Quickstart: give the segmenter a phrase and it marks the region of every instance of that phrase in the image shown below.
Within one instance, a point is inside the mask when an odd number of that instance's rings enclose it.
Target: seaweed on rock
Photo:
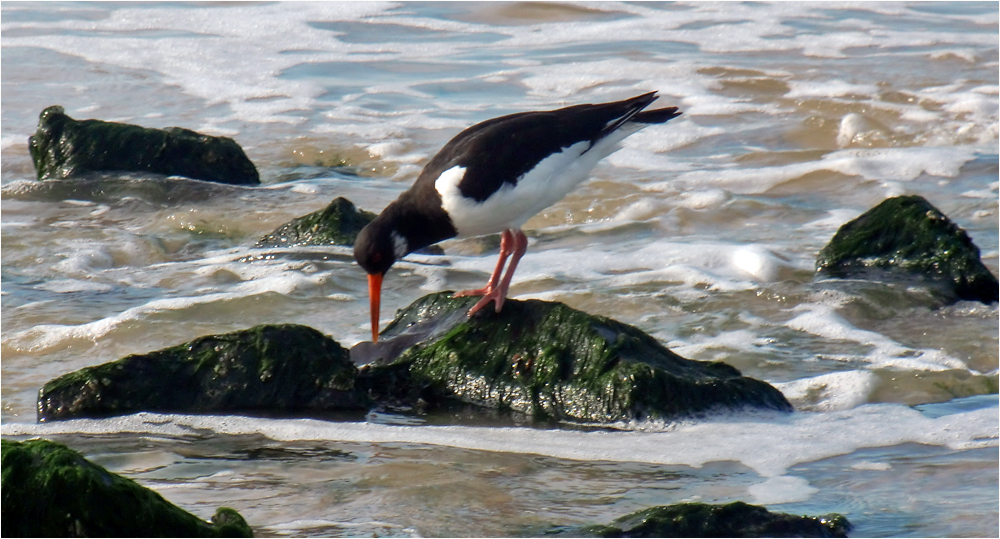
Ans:
[[[354,385],[357,369],[350,361],[348,352],[335,341],[307,326],[286,325],[263,325],[227,334],[204,336],[190,342],[145,354],[130,355],[122,359],[72,372],[46,383],[39,392],[38,417],[40,421],[78,417],[97,417],[147,411],[170,412],[202,412],[248,411],[283,412],[302,410],[365,410],[371,403]]]
[[[193,179],[239,185],[255,185],[260,183],[258,171],[237,143],[230,138],[205,135],[183,128],[152,129],[134,125],[92,119],[79,121],[67,116],[61,106],[51,106],[42,111],[36,133],[29,138],[29,148],[39,180],[70,178],[90,172],[125,171],[184,176]]]
[[[592,526],[577,530],[558,530],[551,534],[580,537],[795,537],[846,537],[852,526],[844,516],[835,514],[813,517],[771,512],[765,508],[740,502],[733,502],[728,504],[683,503],[674,505],[652,507],[620,517],[607,526]]]
[[[376,399],[407,394],[410,400],[438,401],[454,400],[483,407],[522,413],[536,418],[604,423],[642,419],[671,419],[721,408],[757,408],[790,412],[791,406],[779,391],[764,382],[742,376],[738,370],[724,363],[693,361],[680,357],[637,328],[604,317],[587,314],[556,302],[507,300],[501,313],[485,312],[466,320],[463,313],[479,298],[452,298],[450,291],[424,296],[399,313],[382,335],[387,344],[414,325],[454,319],[453,313],[461,314],[460,322],[430,340],[407,347],[399,356],[363,371],[359,383],[366,386]]]
[[[2,536],[11,537],[252,537],[252,531],[240,514],[229,508],[219,508],[209,523],[170,503],[157,493],[88,461],[77,452],[61,444],[40,439],[17,442],[4,439],[2,445]]]
[[[824,275],[843,278],[856,277],[865,278],[872,269],[903,279],[920,278],[931,284],[941,285],[948,294],[959,299],[980,301],[987,304],[998,301],[1000,290],[997,279],[981,262],[979,248],[972,242],[967,233],[921,196],[891,197],[843,226],[819,253],[816,264],[817,271]]]

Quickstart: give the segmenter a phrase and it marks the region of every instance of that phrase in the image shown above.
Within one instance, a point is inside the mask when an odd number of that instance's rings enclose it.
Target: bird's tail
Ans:
[[[646,124],[654,124],[663,123],[682,114],[676,106],[648,111],[643,111],[638,113],[631,117],[630,121]]]

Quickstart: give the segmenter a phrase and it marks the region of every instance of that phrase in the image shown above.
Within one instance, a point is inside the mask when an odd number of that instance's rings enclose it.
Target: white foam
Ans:
[[[761,281],[774,281],[778,276],[780,268],[791,267],[787,260],[759,245],[748,245],[737,248],[731,255],[732,265],[749,274]]]
[[[673,180],[647,185],[650,190],[669,190],[675,188],[674,183],[680,181],[702,188],[711,186],[742,194],[761,194],[780,184],[817,171],[832,171],[873,181],[911,181],[925,174],[950,178],[956,177],[964,164],[976,158],[976,148],[960,147],[934,148],[917,147],[907,148],[850,149],[830,152],[818,160],[779,166],[682,172]]]
[[[877,87],[873,84],[856,84],[834,79],[835,80],[815,81],[789,81],[788,83],[790,90],[783,96],[787,98],[822,97],[837,97],[851,95],[857,95],[864,96],[871,95],[877,92]]]
[[[85,280],[67,279],[59,279],[47,281],[38,285],[34,288],[59,293],[68,293],[86,291],[90,291],[105,292],[114,289],[110,284],[103,283]]]
[[[828,216],[799,226],[802,228],[823,230],[825,231],[836,230],[844,224],[854,219],[860,215],[860,211],[853,209],[836,209],[832,210],[828,210]]]
[[[713,336],[693,336],[686,341],[674,340],[665,345],[672,351],[684,357],[701,357],[706,351],[717,350],[755,350],[767,347],[771,342],[767,339],[759,336],[754,331],[747,329],[725,331]]]
[[[764,505],[800,502],[806,501],[814,494],[820,490],[810,485],[804,478],[792,476],[768,477],[764,482],[749,486],[747,490],[753,498],[752,503]]]
[[[300,271],[304,264],[273,264],[264,268],[255,268],[249,265],[235,264],[224,266],[235,274],[247,277],[245,281],[236,283],[223,292],[216,292],[209,288],[200,290],[201,295],[162,298],[129,308],[115,315],[90,322],[76,325],[58,324],[42,324],[11,334],[5,334],[2,339],[3,344],[19,351],[35,353],[63,346],[75,340],[96,342],[124,324],[153,317],[160,313],[185,310],[200,305],[220,303],[271,293],[288,294],[303,290],[318,290],[325,277],[321,274],[309,275]]]
[[[598,289],[604,288],[630,287],[651,283],[684,283],[690,287],[705,286],[710,290],[723,291],[752,290],[758,288],[758,282],[776,278],[781,268],[811,267],[811,261],[798,261],[774,252],[772,246],[697,242],[684,243],[659,240],[647,242],[637,247],[634,243],[594,245],[585,250],[573,249],[554,249],[539,251],[529,247],[528,254],[520,261],[515,279],[517,283],[546,280],[552,278],[568,282],[588,282],[590,287]],[[452,268],[478,271],[488,274],[492,271],[495,257],[451,256]]]
[[[807,413],[719,416],[692,423],[685,422],[668,425],[666,429],[622,431],[583,431],[447,426],[401,426],[366,423],[337,423],[310,419],[280,420],[231,416],[171,415],[144,413],[103,420],[81,419],[38,424],[4,422],[0,430],[4,436],[48,436],[58,434],[104,434],[133,433],[182,437],[203,429],[221,435],[259,434],[278,441],[337,441],[369,443],[418,443],[477,450],[534,454],[574,460],[647,463],[699,467],[711,462],[733,461],[742,463],[766,479],[763,483],[749,487],[756,500],[803,500],[814,491],[800,478],[785,475],[790,467],[868,448],[918,443],[960,450],[997,446],[1000,421],[997,405],[931,419],[910,407],[893,404],[871,404],[848,410],[819,413]]]
[[[842,118],[837,136],[837,143],[839,147],[844,148],[853,144],[870,145],[874,142],[884,142],[886,138],[885,127],[877,124],[859,113],[849,113]]]
[[[290,77],[287,71],[303,66],[333,64],[370,66],[381,62],[426,65],[429,59],[464,58],[479,48],[520,51],[619,42],[622,35],[637,41],[685,43],[695,46],[700,54],[764,52],[839,58],[851,47],[867,47],[885,54],[902,47],[935,47],[930,58],[976,58],[977,51],[996,46],[991,32],[920,31],[886,24],[886,17],[907,16],[935,27],[938,22],[988,20],[987,15],[931,14],[903,9],[894,14],[878,5],[853,5],[855,12],[840,21],[818,11],[815,4],[739,5],[698,5],[687,9],[667,10],[621,4],[589,5],[588,9],[630,13],[633,17],[570,22],[499,25],[460,22],[401,8],[393,3],[370,2],[345,4],[307,3],[293,10],[269,3],[198,9],[117,6],[99,11],[108,16],[56,21],[4,21],[6,47],[42,47],[93,62],[160,74],[162,82],[205,100],[208,105],[225,104],[229,107],[197,127],[207,132],[235,135],[238,122],[280,122],[299,125],[307,122],[312,133],[334,133],[356,138],[360,147],[411,137],[411,129],[461,129],[472,123],[455,113],[486,110],[491,105],[441,100],[421,88],[423,84],[508,83],[523,86],[528,92],[504,104],[511,112],[580,102],[582,93],[594,100],[659,89],[664,102],[681,105],[687,116],[753,113],[786,114],[781,105],[719,93],[717,76],[702,73],[705,62],[648,49],[641,55],[606,58],[543,61],[521,55],[501,56],[486,73],[456,76],[449,69],[423,77],[382,77],[349,94],[329,98],[322,75]],[[920,98],[938,100],[943,109],[870,100],[870,107],[891,110],[938,133],[928,141],[994,144],[998,134],[996,87],[989,85],[965,89],[962,82],[929,93],[919,90]],[[785,98],[839,100],[878,95],[877,85],[807,74],[807,80],[793,71],[762,70],[765,77],[784,81],[790,86]],[[433,39],[397,42],[391,32],[375,43],[341,41],[344,33],[321,28],[315,22],[387,25],[451,33],[476,39],[481,34],[500,35],[500,42],[474,44],[464,40]],[[748,128],[751,120],[724,128],[699,126],[679,120],[663,139],[671,149],[711,136]],[[610,163],[652,170],[665,163],[654,155],[667,147],[651,152],[643,148],[639,158],[625,155],[614,156]],[[429,104],[424,106],[403,105],[389,113],[355,104],[373,96],[380,100],[401,96]],[[823,37],[796,28],[795,23],[816,24],[822,18]],[[167,34],[152,41],[134,36],[151,30]],[[312,110],[320,112],[329,122],[314,123]],[[235,61],[227,51],[242,50],[244,60]],[[4,137],[3,148],[20,142]]]
[[[857,407],[867,402],[870,396],[878,385],[878,378],[872,371],[854,371],[835,372],[788,382],[771,384],[782,392],[785,397],[797,410],[808,411],[822,411],[845,410]]]
[[[885,336],[875,332],[857,328],[837,313],[834,305],[806,303],[795,307],[792,311],[801,313],[785,323],[787,327],[829,339],[849,341],[872,347],[871,351],[866,355],[858,358],[868,362],[875,366],[896,369],[926,371],[940,371],[950,369],[963,369],[978,374],[962,361],[947,354],[941,350],[925,349],[911,349]]]

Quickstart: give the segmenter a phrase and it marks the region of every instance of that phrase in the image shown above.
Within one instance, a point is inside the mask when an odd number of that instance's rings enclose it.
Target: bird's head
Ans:
[[[354,255],[357,262],[368,274],[371,322],[373,342],[377,343],[381,285],[383,277],[396,260],[409,252],[409,247],[404,237],[390,225],[380,218],[376,218],[359,233],[354,245]]]

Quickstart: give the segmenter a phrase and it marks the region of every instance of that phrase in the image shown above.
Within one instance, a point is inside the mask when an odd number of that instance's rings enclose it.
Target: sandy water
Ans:
[[[998,308],[967,301],[937,309],[925,290],[814,281],[814,257],[840,225],[891,195],[921,194],[969,232],[992,272],[998,269],[998,27],[996,4],[392,4],[370,3],[186,4],[4,3],[2,7],[2,161],[2,435],[53,437],[206,518],[220,504],[241,510],[260,535],[532,535],[549,525],[604,522],[634,509],[686,500],[759,502],[779,511],[844,514],[868,536],[998,535]],[[723,360],[780,388],[799,411],[791,416],[744,415],[670,424],[617,425],[613,430],[581,430],[571,425],[499,426],[465,418],[268,419],[150,415],[37,425],[33,400],[43,382],[72,370],[259,323],[292,322],[313,326],[348,346],[366,338],[367,306],[364,276],[343,248],[252,249],[258,237],[341,196],[378,211],[408,186],[435,150],[465,126],[506,113],[625,98],[653,89],[685,116],[638,133],[596,169],[591,180],[527,224],[531,244],[511,290],[513,297],[550,299],[637,325],[686,358]],[[72,115],[161,127],[176,125],[235,138],[259,168],[264,184],[251,189],[136,176],[37,183],[26,144],[42,109],[55,103]],[[444,257],[411,255],[388,276],[382,320],[426,292],[480,286],[496,261],[474,241],[450,241]]]

